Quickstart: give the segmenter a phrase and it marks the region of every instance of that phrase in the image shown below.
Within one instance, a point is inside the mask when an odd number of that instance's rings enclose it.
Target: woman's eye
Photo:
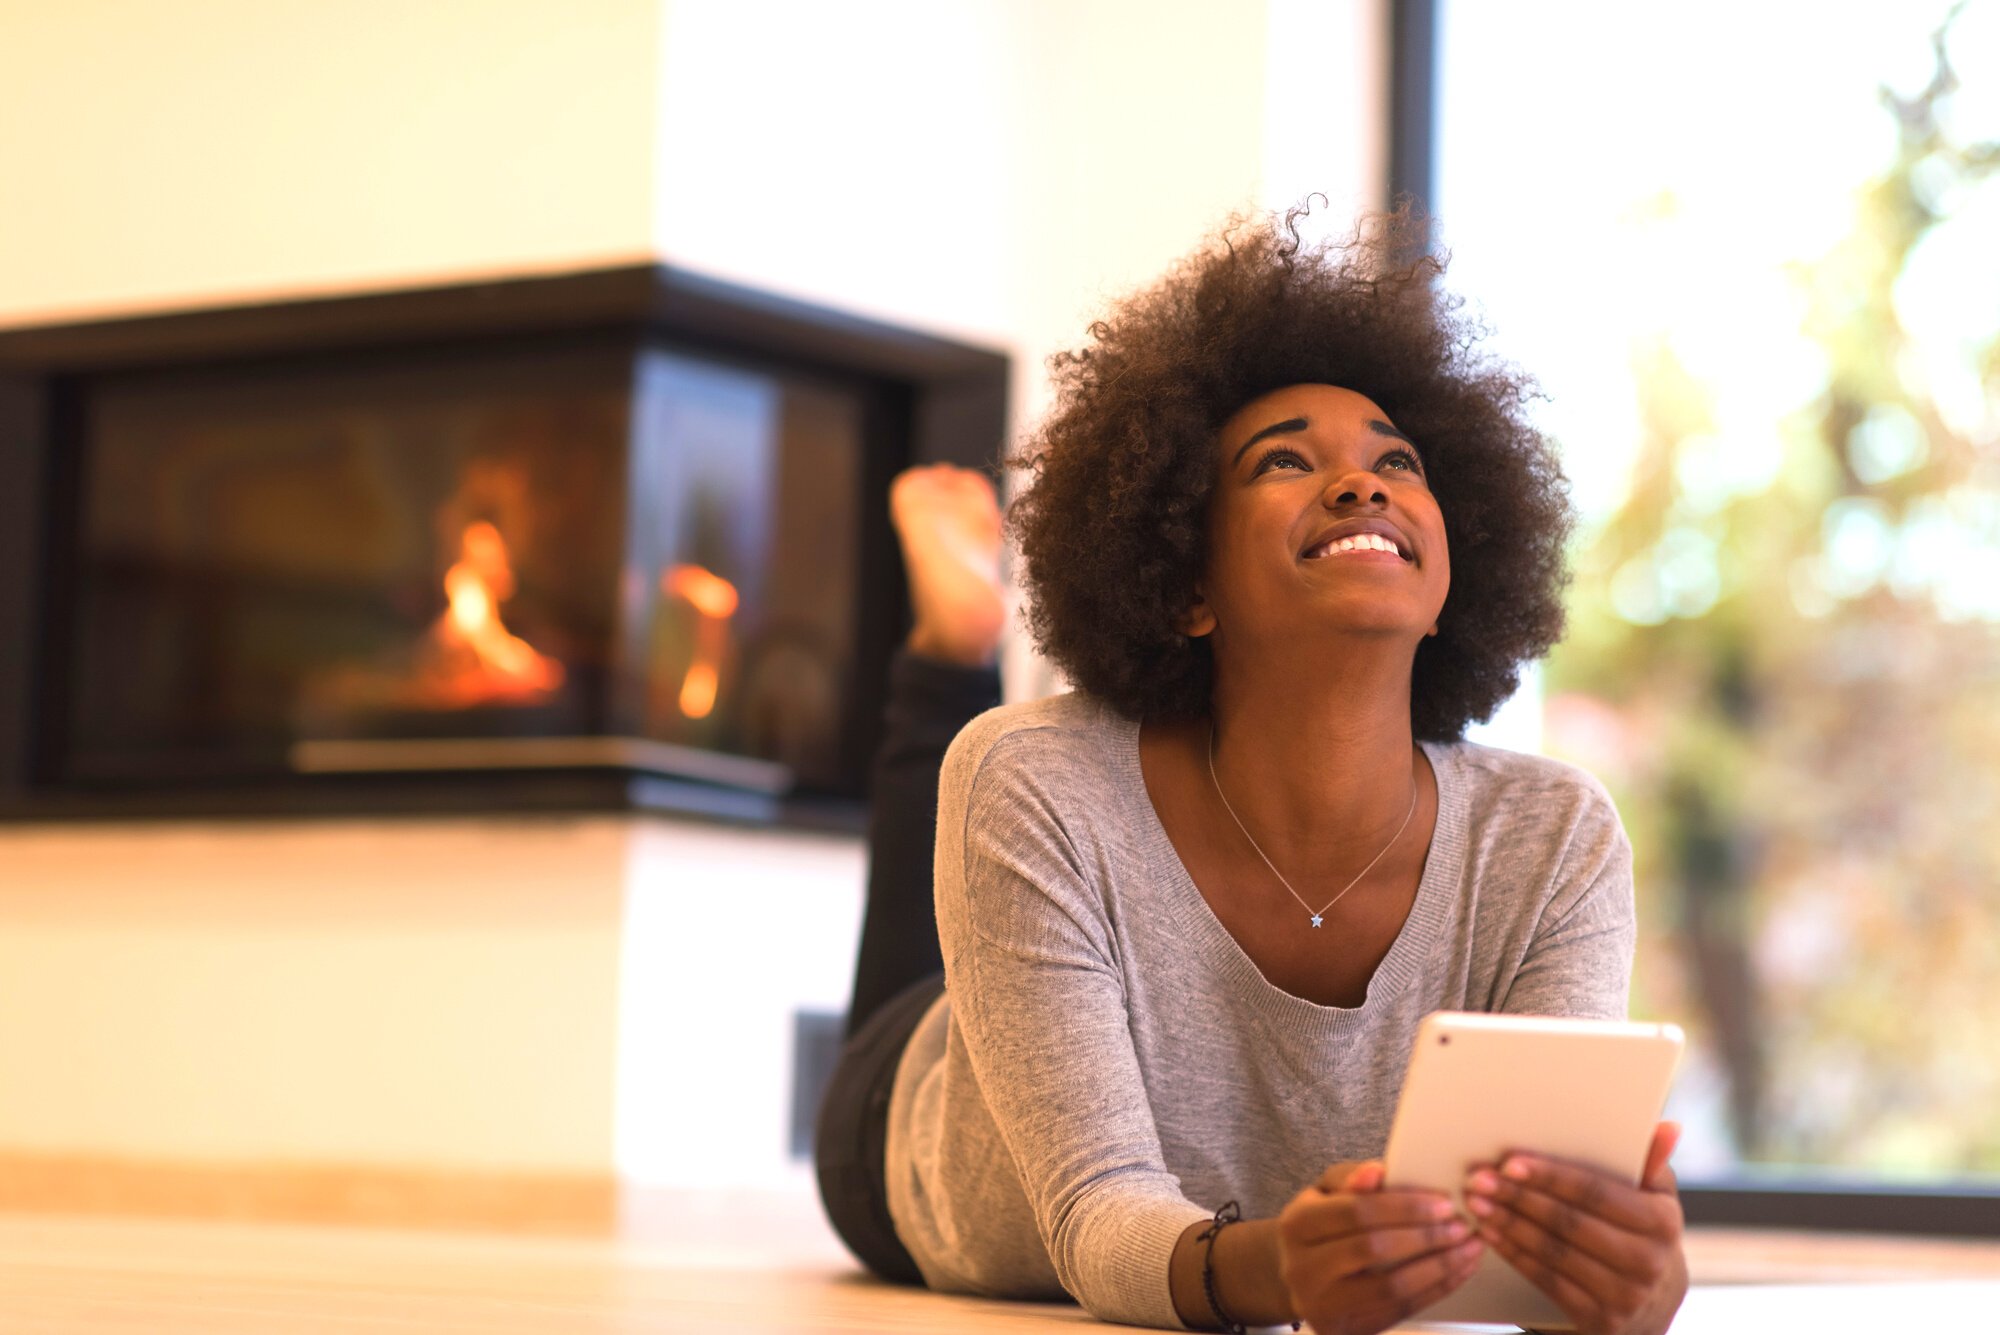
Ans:
[[[1276,449],[1260,458],[1253,472],[1253,476],[1274,468],[1281,467],[1304,470],[1307,466],[1301,456],[1288,449]]]
[[[1420,463],[1412,452],[1405,450],[1395,450],[1384,456],[1377,467],[1396,467],[1421,474],[1422,468]]]

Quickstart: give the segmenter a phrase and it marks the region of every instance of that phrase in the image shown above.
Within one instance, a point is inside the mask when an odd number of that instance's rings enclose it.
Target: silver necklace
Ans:
[[[1212,721],[1208,737],[1207,760],[1212,784],[1225,809],[1239,830],[1270,871],[1311,916],[1311,924],[1315,929],[1322,926],[1323,915],[1363,879],[1399,839],[1413,817],[1418,795],[1414,773],[1412,777],[1412,797],[1404,821],[1392,838],[1366,867],[1323,907],[1315,911],[1270,861],[1234,811],[1220,785],[1214,762],[1214,727]]]

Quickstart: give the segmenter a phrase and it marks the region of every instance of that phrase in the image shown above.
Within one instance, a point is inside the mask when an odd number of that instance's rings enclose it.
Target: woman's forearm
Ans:
[[[1288,1323],[1295,1318],[1278,1263],[1277,1226],[1275,1219],[1255,1219],[1225,1226],[1214,1241],[1213,1272],[1217,1296],[1224,1311],[1235,1321],[1250,1327]],[[1209,1243],[1197,1239],[1210,1226],[1204,1222],[1190,1226],[1178,1239],[1170,1265],[1170,1286],[1174,1305],[1184,1324],[1199,1329],[1219,1328],[1204,1289],[1203,1270]]]

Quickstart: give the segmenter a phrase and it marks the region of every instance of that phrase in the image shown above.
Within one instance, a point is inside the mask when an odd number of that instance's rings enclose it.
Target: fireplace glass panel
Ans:
[[[764,786],[850,787],[838,743],[854,658],[865,388],[607,340],[351,359],[93,377],[83,400],[83,471],[64,769],[73,780],[227,777],[295,770],[304,754],[349,756],[342,768],[416,768],[433,754],[509,766],[512,753],[716,775],[703,756],[770,762],[734,771]],[[640,751],[547,750],[550,741],[642,743]],[[485,750],[424,751],[425,746],[472,740]]]
[[[814,786],[838,787],[842,722],[855,662],[864,402],[852,389],[795,376],[780,377],[658,351],[641,356],[636,384],[628,623],[640,629],[624,640],[615,710],[621,732],[658,741],[775,761]]]

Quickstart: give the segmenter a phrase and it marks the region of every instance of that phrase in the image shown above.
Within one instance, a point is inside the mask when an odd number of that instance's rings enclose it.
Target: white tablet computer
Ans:
[[[1427,1189],[1449,1194],[1463,1209],[1462,1183],[1472,1165],[1496,1163],[1511,1150],[1592,1164],[1636,1185],[1685,1040],[1676,1025],[1466,1013],[1437,1012],[1421,1024],[1385,1153],[1385,1186],[1390,1189]],[[1414,1318],[1420,1322],[1494,1322],[1557,1330],[1571,1325],[1557,1306],[1490,1249],[1467,1284]]]

